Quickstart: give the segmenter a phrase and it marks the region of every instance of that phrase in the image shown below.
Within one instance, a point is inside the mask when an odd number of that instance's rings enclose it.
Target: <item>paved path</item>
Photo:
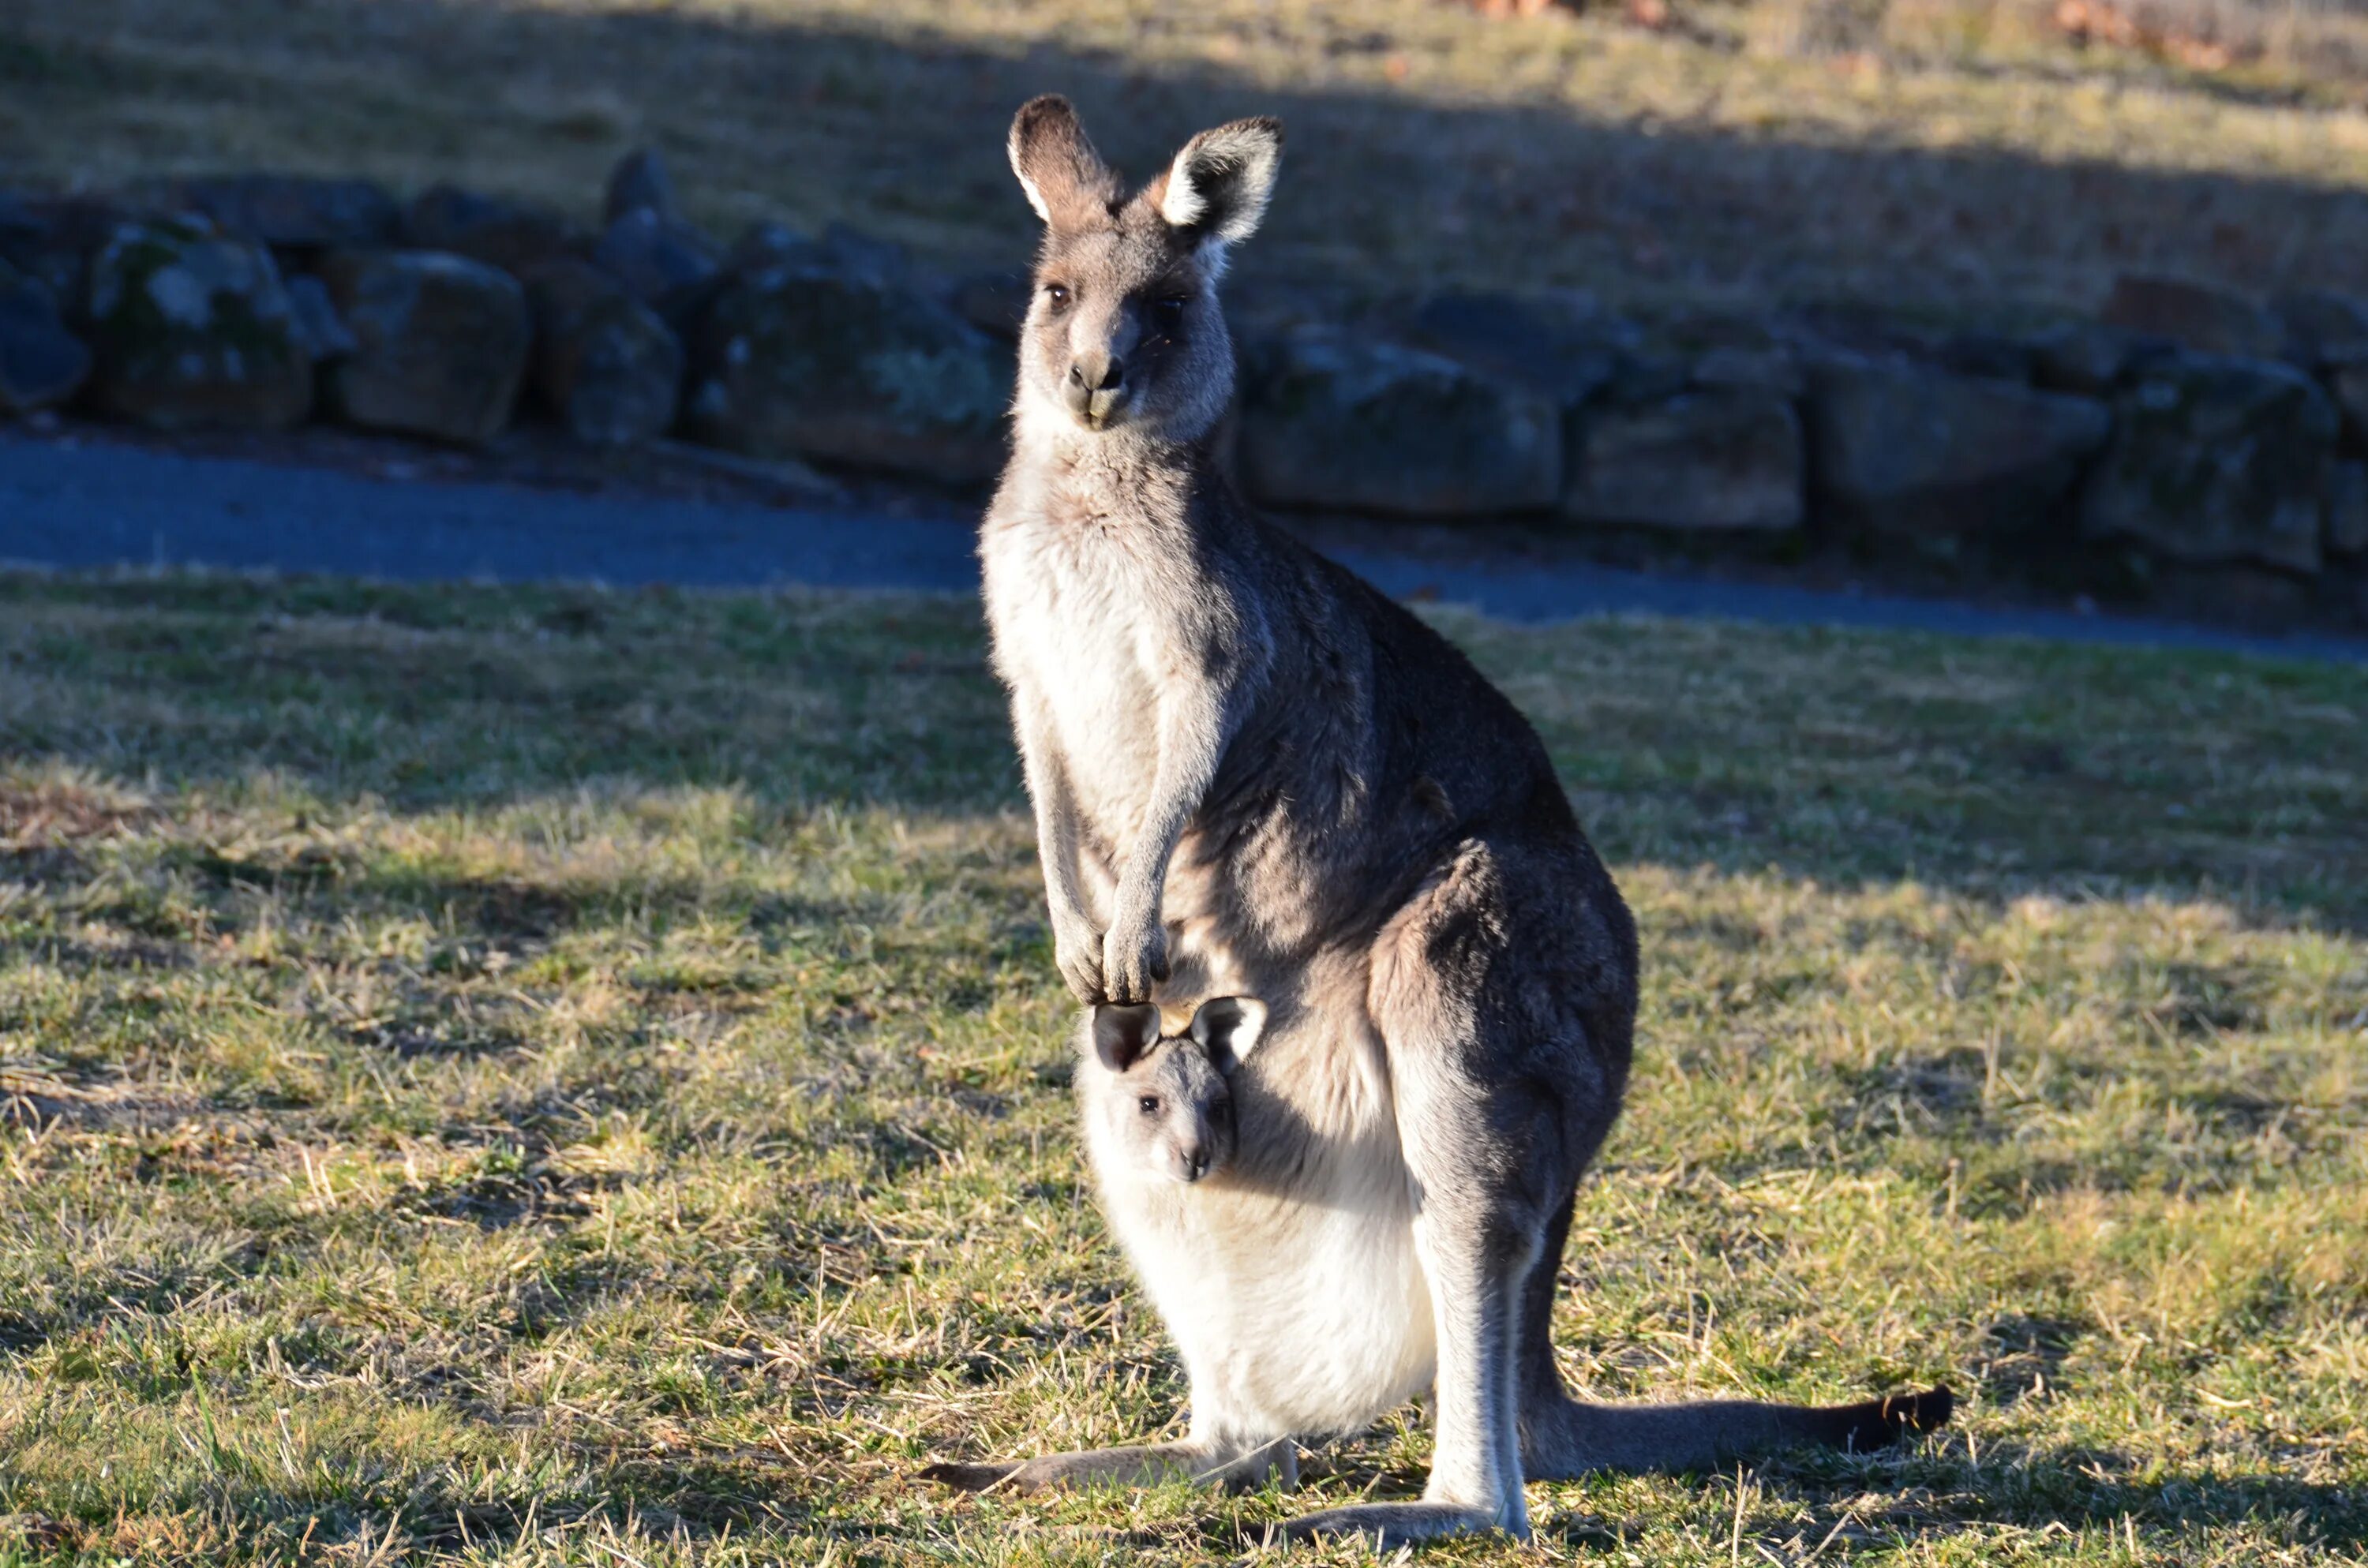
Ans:
[[[177,456],[116,446],[66,446],[0,436],[0,562],[71,568],[128,563],[329,573],[417,580],[591,579],[618,585],[753,585],[781,583],[972,592],[976,582],[969,519],[912,518],[671,500],[591,496],[487,484],[379,480],[337,471]],[[1578,563],[1453,566],[1410,557],[1344,550],[1340,558],[1392,594],[1425,591],[1509,619],[1542,620],[1628,612],[2260,652],[2368,662],[2368,640],[2318,635],[2273,639],[2129,619],[2035,610],[2001,610],[1894,597],[1668,577]]]

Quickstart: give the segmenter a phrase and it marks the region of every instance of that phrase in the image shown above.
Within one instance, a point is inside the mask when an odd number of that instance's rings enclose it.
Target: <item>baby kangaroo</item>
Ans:
[[[1290,1437],[1355,1430],[1425,1387],[1435,1390],[1436,1454],[1421,1500],[1368,1502],[1303,1517],[1290,1529],[1406,1541],[1490,1528],[1527,1533],[1523,1482],[1610,1469],[1709,1467],[1796,1442],[1869,1448],[1947,1419],[1946,1392],[1822,1408],[1741,1401],[1602,1406],[1565,1392],[1549,1333],[1577,1185],[1619,1111],[1630,1065],[1639,963],[1634,924],[1530,724],[1462,654],[1416,616],[1258,518],[1235,495],[1211,447],[1233,392],[1234,357],[1216,294],[1229,249],[1257,230],[1281,164],[1279,123],[1244,119],[1195,135],[1149,183],[1131,190],[1097,154],[1065,100],[1040,97],[1019,111],[1008,148],[1023,192],[1046,226],[1019,358],[1013,456],[980,530],[985,605],[1034,809],[1057,967],[1088,1005],[1254,994],[1265,1007],[1231,1074],[1232,1160],[1196,1182],[1114,1180],[1108,1104],[1087,1125],[1113,1222],[1188,1366],[1191,1430],[1179,1441],[939,1472],[961,1484],[1292,1476]],[[1190,1151],[1170,1131],[1124,1151],[1130,1171],[1154,1157],[1171,1174],[1216,1151],[1196,1115]]]
[[[1079,1086],[1093,1163],[1106,1187],[1149,1179],[1191,1184],[1225,1170],[1235,1155],[1236,1132],[1231,1080],[1242,1051],[1249,1048],[1265,1018],[1264,1006],[1255,1000],[1227,997],[1203,1003],[1183,1032],[1162,1033],[1160,1010],[1152,1006],[1103,1005],[1093,1009],[1088,1027],[1093,1050],[1079,1063]]]

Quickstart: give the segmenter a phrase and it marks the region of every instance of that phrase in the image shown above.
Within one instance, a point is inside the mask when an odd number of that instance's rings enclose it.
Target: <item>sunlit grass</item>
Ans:
[[[1192,1562],[1252,1551],[1263,1524],[1306,1505],[1417,1490],[1429,1443],[1417,1411],[1314,1454],[1306,1496],[957,1499],[907,1479],[924,1458],[1024,1453],[1174,1429],[1184,1392],[1173,1357],[1100,1230],[1080,1171],[1030,840],[973,607],[957,600],[6,578],[0,592],[0,1562]],[[1962,1425],[1897,1456],[1786,1459],[1737,1473],[1532,1487],[1538,1559],[1617,1562],[2337,1562],[2368,1546],[2368,715],[2354,670],[2224,657],[1637,621],[1518,629],[1441,618],[1534,717],[1643,923],[1646,989],[1635,1087],[1576,1221],[1556,1338],[1571,1381],[1605,1397],[1733,1392],[1831,1399],[1937,1378],[1965,1396]],[[1437,1561],[1532,1561],[1482,1541]]]

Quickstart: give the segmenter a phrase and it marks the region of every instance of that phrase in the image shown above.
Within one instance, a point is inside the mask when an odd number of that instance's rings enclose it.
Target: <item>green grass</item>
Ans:
[[[973,609],[960,601],[12,577],[0,585],[0,1562],[1187,1562],[1235,1554],[1295,1507],[1418,1489],[1429,1441],[1414,1411],[1317,1452],[1305,1495],[960,1499],[906,1479],[925,1458],[1019,1454],[1173,1429],[1183,1392],[1174,1358],[1106,1238],[1082,1181],[1030,839]],[[2368,714],[2357,670],[2224,657],[1628,620],[1526,630],[1440,615],[1538,723],[1643,923],[1645,996],[1632,1103],[1580,1199],[1556,1341],[1570,1379],[1606,1397],[1726,1392],[1824,1399],[1940,1378],[1965,1396],[1963,1424],[1895,1456],[1786,1458],[1736,1472],[1532,1487],[1533,1555],[1486,1540],[1440,1549],[1438,1562],[2266,1563],[2358,1560],[2368,1540]]]
[[[1585,287],[1636,310],[1745,310],[1839,294],[1946,315],[2093,306],[2120,267],[2172,268],[2255,290],[2311,285],[2356,290],[2368,233],[2368,16],[2299,0],[2128,0],[2126,9],[2206,8],[2352,62],[2331,73],[2269,59],[2208,75],[2110,51],[2074,51],[2047,20],[2054,0],[1671,0],[1691,33],[1652,33],[1622,23],[1618,0],[1517,21],[1486,20],[1455,0],[38,0],[0,12],[0,178],[105,185],[176,172],[259,166],[377,176],[405,188],[448,178],[551,201],[589,218],[609,162],[641,141],[667,151],[697,217],[727,233],[756,218],[856,222],[958,270],[1020,265],[1034,231],[1002,153],[1012,110],[1037,91],[1072,93],[1102,147],[1143,178],[1190,132],[1231,114],[1283,114],[1291,147],[1268,232],[1244,251],[1243,280],[1381,291],[1437,284]]]

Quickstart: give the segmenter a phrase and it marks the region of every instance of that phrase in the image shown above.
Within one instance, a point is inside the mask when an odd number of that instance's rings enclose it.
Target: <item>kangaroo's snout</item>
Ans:
[[[1208,1173],[1212,1163],[1212,1152],[1207,1142],[1198,1141],[1180,1146],[1176,1150],[1174,1173],[1178,1179],[1187,1184],[1195,1183]]]
[[[1071,361],[1064,387],[1064,398],[1071,413],[1091,426],[1099,427],[1118,413],[1126,399],[1125,361],[1119,355],[1097,352],[1081,355]]]

